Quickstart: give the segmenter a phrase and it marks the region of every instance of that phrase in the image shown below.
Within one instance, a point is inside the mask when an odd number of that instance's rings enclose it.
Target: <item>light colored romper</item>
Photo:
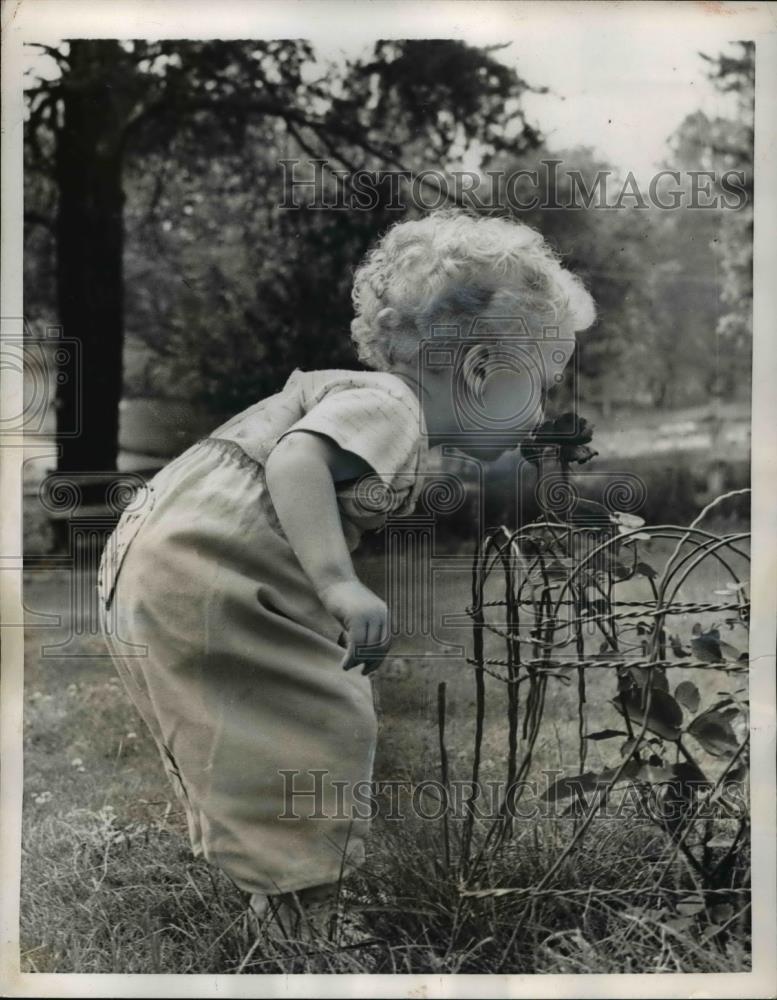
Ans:
[[[185,807],[193,850],[221,868],[246,892],[279,893],[332,882],[363,860],[368,823],[362,801],[353,817],[352,785],[370,780],[375,746],[376,722],[370,679],[357,670],[342,671],[341,627],[325,610],[280,528],[266,487],[263,468],[270,451],[284,434],[302,429],[325,435],[366,461],[378,475],[338,487],[338,503],[349,548],[355,548],[364,529],[379,527],[388,515],[411,513],[419,494],[426,450],[421,410],[414,392],[399,378],[386,372],[294,371],[282,391],[243,411],[162,469],[122,517],[103,553],[98,584],[105,632],[114,663],[158,745],[167,770]],[[317,779],[323,791],[323,818],[317,818],[310,796],[290,800],[291,778],[279,772],[299,771],[294,790],[312,790]],[[296,811],[298,818],[278,818]]]

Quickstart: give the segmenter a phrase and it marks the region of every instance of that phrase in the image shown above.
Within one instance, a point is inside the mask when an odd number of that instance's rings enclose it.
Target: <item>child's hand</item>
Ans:
[[[325,588],[319,595],[323,604],[344,628],[347,639],[347,649],[341,665],[344,670],[349,670],[361,663],[363,667],[362,674],[367,675],[377,670],[387,654],[390,642],[388,631],[388,610],[386,604],[368,588],[355,579],[334,584]]]
[[[373,672],[385,658],[388,648],[388,614],[386,604],[356,578],[344,533],[337,502],[335,483],[361,475],[362,469],[357,459],[323,436],[299,430],[282,438],[269,455],[265,469],[270,497],[286,537],[325,607],[345,630],[348,646],[341,665],[346,671],[359,664],[364,664],[363,675]]]

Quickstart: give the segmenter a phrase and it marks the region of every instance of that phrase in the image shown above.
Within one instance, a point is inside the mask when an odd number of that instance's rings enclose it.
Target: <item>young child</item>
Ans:
[[[143,507],[124,514],[103,555],[99,583],[104,624],[113,659],[150,731],[185,807],[193,851],[219,867],[251,897],[255,912],[326,908],[338,879],[363,861],[368,822],[351,809],[353,786],[370,780],[377,728],[369,674],[386,654],[390,638],[387,607],[356,577],[350,555],[362,533],[414,508],[429,447],[450,443],[485,458],[516,446],[543,414],[537,379],[544,389],[569,358],[575,333],[594,321],[593,302],[578,280],[564,270],[536,232],[515,222],[446,211],[390,228],[354,274],[352,335],[361,359],[372,371],[294,371],[280,392],[249,407],[177,458],[149,483]],[[524,365],[505,361],[505,344],[539,339],[547,326],[557,331],[554,350]],[[312,789],[316,771],[320,801],[289,798],[289,772],[298,772],[295,790]]]

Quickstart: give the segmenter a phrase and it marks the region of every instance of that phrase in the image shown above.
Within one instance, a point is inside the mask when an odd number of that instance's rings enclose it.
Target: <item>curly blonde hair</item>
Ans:
[[[544,326],[570,322],[574,332],[586,329],[595,321],[595,304],[579,279],[565,269],[539,233],[524,224],[500,217],[477,217],[460,210],[443,209],[416,221],[399,222],[389,229],[368,253],[355,272],[352,294],[355,315],[350,328],[361,362],[374,369],[384,370],[399,362],[409,360],[432,325],[478,316],[520,318],[530,330],[538,331]]]

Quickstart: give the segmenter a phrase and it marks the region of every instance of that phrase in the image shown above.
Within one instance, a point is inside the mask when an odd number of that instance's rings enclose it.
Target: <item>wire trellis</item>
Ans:
[[[472,622],[472,651],[466,662],[473,668],[475,691],[475,729],[470,792],[461,841],[462,895],[502,895],[504,890],[471,886],[484,853],[510,836],[510,798],[521,794],[543,725],[549,683],[576,684],[579,779],[591,776],[585,769],[590,737],[586,715],[588,670],[611,671],[614,679],[614,702],[628,738],[619,764],[600,775],[584,818],[569,842],[536,885],[515,890],[529,899],[553,890],[554,877],[581,840],[618,783],[643,780],[648,753],[655,759],[653,744],[662,742],[676,749],[678,774],[691,775],[705,787],[707,795],[688,800],[682,822],[667,829],[671,844],[667,861],[650,885],[633,890],[658,892],[678,856],[696,869],[700,886],[708,893],[747,893],[745,885],[716,885],[721,863],[713,869],[694,856],[688,841],[703,802],[717,795],[725,781],[739,774],[747,759],[748,738],[720,748],[709,733],[721,705],[734,704],[725,711],[747,713],[746,695],[712,707],[676,733],[665,716],[668,706],[684,715],[668,690],[667,671],[714,671],[726,676],[748,673],[748,654],[721,640],[717,625],[694,624],[694,634],[685,640],[668,632],[667,624],[689,616],[724,616],[731,634],[741,629],[746,641],[749,620],[747,531],[718,535],[700,526],[709,513],[730,497],[750,491],[739,490],[717,497],[688,528],[669,524],[646,526],[637,518],[616,513],[596,523],[566,523],[552,515],[512,531],[502,526],[488,531],[477,548],[472,567],[472,597],[467,612]],[[497,818],[475,851],[475,806],[481,782],[486,702],[488,676],[502,683],[506,723],[505,782]],[[681,589],[710,562],[727,578],[726,590],[709,601],[683,599]],[[688,732],[725,765],[715,778],[705,773],[685,744]],[[642,543],[674,543],[660,572],[641,559]],[[748,822],[748,812],[728,854],[735,853]],[[491,655],[485,641],[501,643],[502,655]],[[633,584],[644,587],[645,599],[635,600]],[[496,584],[503,591],[495,600],[489,591]],[[444,754],[444,721],[439,735]],[[444,685],[440,697],[444,719]]]

